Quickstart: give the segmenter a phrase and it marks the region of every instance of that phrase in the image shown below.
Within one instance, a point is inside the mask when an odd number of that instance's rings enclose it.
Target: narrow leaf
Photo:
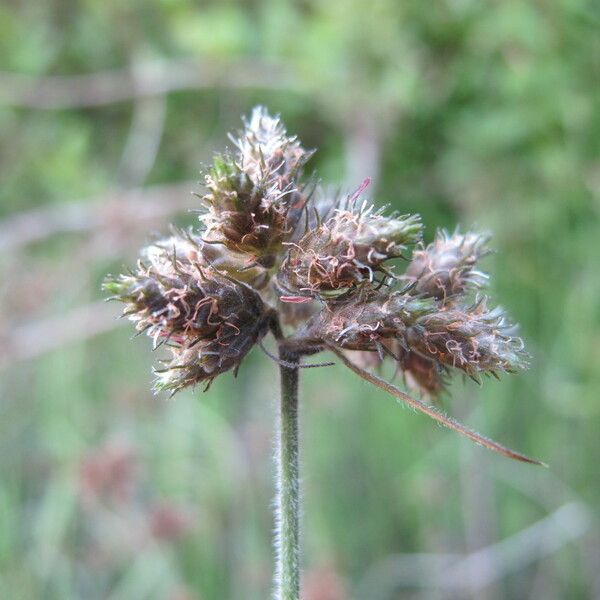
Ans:
[[[404,392],[394,385],[360,367],[348,359],[340,349],[328,343],[328,348],[350,369],[362,378],[387,392],[416,410],[427,415],[444,426],[457,432],[477,443],[503,456],[524,462],[547,467],[545,463],[531,458],[508,448],[480,434],[445,414],[438,409],[412,397]]]

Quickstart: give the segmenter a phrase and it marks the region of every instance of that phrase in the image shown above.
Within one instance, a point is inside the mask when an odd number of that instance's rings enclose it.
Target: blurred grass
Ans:
[[[307,600],[354,599],[369,574],[399,553],[467,553],[514,535],[568,502],[576,501],[593,512],[587,535],[531,560],[481,589],[446,590],[393,583],[396,571],[379,576],[369,598],[591,598],[600,595],[598,517],[600,489],[596,459],[600,450],[600,280],[598,276],[600,184],[600,9],[592,1],[398,3],[391,0],[276,2],[106,2],[55,0],[50,2],[6,3],[0,7],[0,100],[18,94],[7,72],[39,78],[76,75],[192,56],[224,75],[241,63],[250,83],[258,70],[272,72],[276,89],[214,81],[206,88],[169,93],[158,153],[135,187],[199,179],[198,167],[226,142],[225,135],[257,101],[281,112],[290,130],[319,151],[311,163],[322,178],[336,184],[376,176],[375,199],[405,212],[421,212],[430,239],[436,226],[474,225],[493,232],[496,252],[485,264],[493,274],[493,294],[519,321],[533,357],[530,372],[482,386],[456,382],[447,408],[487,434],[550,463],[550,471],[539,471],[489,455],[406,410],[337,367],[305,373],[303,388],[303,462]],[[130,342],[127,328],[72,340],[50,353],[36,353],[36,327],[57,314],[66,317],[52,336],[70,333],[71,310],[99,299],[102,275],[134,260],[137,248],[152,231],[166,231],[167,218],[142,225],[121,218],[118,202],[92,214],[89,231],[64,234],[1,254],[0,338],[4,340],[0,386],[0,597],[14,599],[259,599],[268,596],[271,568],[271,432],[277,368],[257,350],[244,363],[237,381],[225,376],[205,395],[187,391],[171,402],[149,393],[151,355],[146,338]],[[5,101],[0,108],[0,218],[5,220],[32,209],[86,203],[125,186],[117,177],[136,155],[122,155],[141,100],[44,111]],[[186,525],[156,536],[157,505]],[[21,360],[11,362],[26,325],[32,337]],[[124,499],[111,496],[124,479],[129,490]],[[429,571],[423,581],[432,586],[439,573]],[[177,215],[178,222],[192,222],[193,216]],[[85,496],[90,481],[97,496]]]

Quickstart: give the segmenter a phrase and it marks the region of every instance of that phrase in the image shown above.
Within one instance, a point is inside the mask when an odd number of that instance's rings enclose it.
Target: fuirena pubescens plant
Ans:
[[[330,194],[302,173],[310,154],[296,138],[288,135],[280,119],[257,106],[230,151],[216,156],[206,175],[199,229],[174,230],[171,236],[146,246],[133,272],[107,279],[103,287],[115,298],[125,303],[124,314],[169,354],[156,370],[155,389],[174,392],[201,382],[208,388],[216,376],[231,370],[235,374],[247,353],[270,332],[278,343],[279,357],[271,356],[279,363],[281,374],[281,398],[276,456],[276,548],[275,599],[298,600],[300,591],[299,545],[298,408],[298,369],[322,365],[301,364],[303,357],[329,350],[356,374],[440,423],[501,454],[525,462],[542,464],[484,437],[444,414],[434,402],[453,373],[461,372],[479,382],[482,376],[514,372],[528,365],[523,343],[501,307],[493,307],[483,292],[489,278],[477,266],[489,251],[486,235],[439,231],[430,245],[422,244],[423,227],[419,215],[384,214],[363,198],[368,179],[351,195]],[[365,367],[392,360],[409,388],[425,399],[416,399]],[[399,275],[390,260],[401,258],[407,260],[405,272]]]

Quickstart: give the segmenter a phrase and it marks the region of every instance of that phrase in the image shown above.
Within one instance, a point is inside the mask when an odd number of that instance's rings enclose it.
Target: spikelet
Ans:
[[[489,310],[486,297],[481,297],[469,306],[458,306],[442,309],[420,317],[416,323],[407,328],[406,339],[408,346],[415,351],[445,366],[461,370],[477,380],[479,374],[484,373],[495,375],[500,372],[512,373],[527,366],[527,354],[524,350],[524,344],[521,338],[513,335],[516,327],[509,323],[505,313],[499,306]]]
[[[420,239],[422,227],[418,214],[393,217],[385,217],[366,202],[357,203],[360,188],[351,198],[347,208],[336,208],[327,220],[305,234],[296,242],[289,243],[289,251],[278,272],[277,283],[283,295],[296,295],[311,298],[317,297],[323,300],[338,300],[346,298],[365,282],[376,285],[378,275],[388,276],[389,272],[383,264],[390,259],[400,257],[406,249]]]
[[[475,269],[477,262],[490,252],[486,245],[488,237],[470,232],[462,235],[458,231],[451,235],[442,230],[437,232],[434,242],[426,247],[421,247],[415,251],[402,279],[413,286],[414,293],[425,295],[440,299],[449,299],[463,293],[469,289],[477,289],[486,285],[488,277],[482,272]]]
[[[389,295],[384,292],[368,291],[361,294],[346,303],[335,306],[329,310],[323,310],[307,326],[307,330],[329,342],[349,350],[376,351],[386,353],[386,348],[380,348],[386,340],[396,340],[406,347],[404,339],[408,327],[417,323],[419,318],[436,310],[436,305],[433,300],[416,298],[408,294],[396,292]]]
[[[476,379],[480,373],[496,375],[500,372],[512,372],[527,366],[527,358],[521,338],[514,336],[514,326],[509,324],[502,308],[487,309],[487,298],[479,298],[472,305],[446,307],[431,299],[414,297],[407,293],[394,292],[387,297],[382,293],[372,294],[370,298],[363,297],[321,313],[306,329],[323,338],[329,344],[334,344],[346,349],[376,352],[393,356],[421,387],[430,393],[442,387],[441,377],[447,368],[457,369]],[[395,354],[388,341],[393,339],[398,346]],[[424,360],[414,358],[413,354]]]
[[[245,254],[258,264],[271,267],[285,237],[293,233],[307,199],[304,193],[304,186],[299,183],[302,168],[311,154],[300,145],[296,138],[288,136],[279,118],[270,116],[263,107],[256,107],[240,137],[232,140],[236,147],[236,153],[217,155],[205,178],[207,193],[201,198],[206,209],[200,219],[204,229],[204,239],[213,243],[221,243],[231,251]]]
[[[265,307],[260,295],[247,285],[236,281],[204,263],[199,248],[190,239],[175,236],[152,244],[145,249],[134,273],[107,279],[103,287],[116,299],[125,303],[124,315],[134,322],[138,332],[144,332],[153,339],[155,348],[163,344],[170,350],[171,356],[157,372],[156,389],[167,389],[173,391],[204,381],[209,383],[216,375],[237,367],[248,351],[266,332],[268,324],[265,317]]]

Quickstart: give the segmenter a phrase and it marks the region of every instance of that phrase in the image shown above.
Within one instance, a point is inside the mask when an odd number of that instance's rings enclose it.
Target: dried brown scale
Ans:
[[[430,398],[437,398],[445,389],[448,372],[446,368],[433,360],[424,357],[413,351],[405,351],[400,354],[399,366],[404,376],[407,386],[411,389]]]
[[[380,371],[384,361],[380,355],[376,352],[368,351],[345,350],[345,355],[356,364],[364,369]]]

